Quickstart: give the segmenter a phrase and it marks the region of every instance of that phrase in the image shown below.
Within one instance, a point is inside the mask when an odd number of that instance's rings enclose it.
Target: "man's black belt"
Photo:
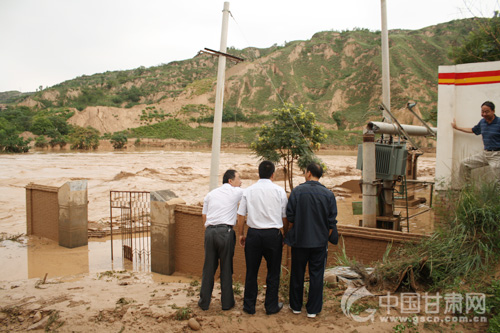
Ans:
[[[492,149],[485,149],[485,151],[500,151],[500,148],[494,148]]]
[[[210,225],[206,228],[215,228],[222,227],[229,228],[233,228],[233,226],[231,225],[223,224],[220,224],[216,225]]]

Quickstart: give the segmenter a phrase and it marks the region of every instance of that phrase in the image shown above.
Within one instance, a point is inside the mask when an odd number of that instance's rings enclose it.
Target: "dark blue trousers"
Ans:
[[[303,302],[304,276],[305,278],[306,265],[309,264],[309,275],[310,281],[308,299],[306,306],[307,313],[314,314],[321,313],[323,301],[323,282],[325,267],[327,252],[327,246],[316,248],[300,248],[292,247],[292,261],[289,296],[291,309],[298,311],[301,310]]]
[[[280,278],[282,253],[283,239],[282,232],[278,229],[259,229],[249,228],[247,233],[245,246],[246,274],[244,298],[244,310],[251,314],[255,313],[255,308],[258,291],[258,287],[257,278],[262,257],[265,258],[267,265],[267,273],[266,284],[267,286],[265,300],[265,308],[267,312],[278,312],[278,297]]]

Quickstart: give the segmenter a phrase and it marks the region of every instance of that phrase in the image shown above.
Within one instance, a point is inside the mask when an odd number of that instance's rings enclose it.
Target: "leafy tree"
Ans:
[[[497,11],[492,19],[477,19],[477,28],[469,33],[462,45],[453,47],[450,53],[450,56],[456,64],[479,62],[495,61],[500,60],[500,18]]]
[[[115,149],[119,149],[124,148],[127,143],[128,139],[126,135],[122,132],[115,132],[111,137],[110,142],[113,146]]]
[[[5,119],[11,124],[15,127],[15,130],[21,132],[30,130],[33,116],[34,112],[28,107],[24,106],[19,106],[13,108],[9,107],[5,110],[0,111],[0,117]]]
[[[55,115],[53,116],[49,116],[48,118],[51,122],[56,132],[55,135],[51,135],[51,137],[54,137],[58,135],[56,134],[65,135],[69,134],[70,129],[70,125],[66,122],[66,117],[61,115]]]
[[[55,129],[51,121],[46,117],[35,117],[33,121],[33,123],[31,127],[31,132],[37,135],[49,135],[47,134],[52,133],[56,130]]]
[[[315,124],[315,115],[306,109],[301,105],[297,107],[290,104],[286,104],[278,109],[274,109],[272,112],[274,118],[270,124],[266,124],[262,126],[255,141],[251,145],[251,149],[262,159],[269,160],[280,164],[283,168],[285,176],[285,190],[288,182],[291,191],[293,188],[293,164],[295,160],[303,171],[309,162],[316,161],[320,162],[315,156],[313,151],[319,149],[320,145],[327,137],[324,133],[322,127]]]
[[[62,149],[64,147],[68,144],[68,139],[67,137],[62,135],[57,135],[59,136],[54,137],[50,140],[49,144],[53,149],[55,146],[59,146]]]
[[[19,136],[14,126],[8,121],[4,118],[0,118],[0,152],[16,153],[20,153],[29,151],[30,147],[29,146],[30,140],[26,140]]]
[[[43,135],[41,135],[37,137],[35,141],[35,147],[40,148],[44,148],[48,147],[49,144],[45,136]]]
[[[71,144],[71,149],[83,149],[87,150],[92,149],[96,149],[99,145],[99,131],[96,129],[89,126],[85,128],[79,126],[75,126],[72,131],[69,135],[69,141]]]

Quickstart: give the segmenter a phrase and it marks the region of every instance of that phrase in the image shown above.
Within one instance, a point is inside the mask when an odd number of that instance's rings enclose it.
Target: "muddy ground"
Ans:
[[[305,313],[296,316],[286,309],[276,315],[266,316],[261,301],[255,316],[242,313],[241,295],[237,295],[237,306],[229,311],[221,311],[217,285],[211,309],[203,313],[196,305],[200,277],[174,275],[170,277],[149,273],[148,268],[126,262],[120,257],[110,262],[109,253],[110,241],[106,239],[89,239],[89,246],[82,249],[63,249],[51,241],[34,237],[20,237],[17,241],[5,240],[0,243],[0,258],[3,268],[0,272],[0,331],[5,331],[114,332],[157,331],[168,332],[191,331],[187,318],[195,318],[203,332],[257,332],[266,331],[303,332],[318,331],[375,332],[409,328],[411,324],[395,322],[385,323],[376,317],[374,322],[359,323],[346,316],[340,306],[344,289],[336,287],[326,289],[324,310],[316,319],[307,319]],[[4,238],[26,232],[25,187],[29,182],[57,187],[73,179],[88,179],[89,221],[97,225],[109,222],[109,190],[134,190],[149,191],[170,189],[190,205],[200,205],[208,190],[210,166],[210,152],[206,150],[174,149],[168,151],[160,148],[120,152],[102,150],[97,152],[40,152],[0,156],[0,231]],[[336,193],[339,209],[339,224],[357,225],[360,217],[352,214],[352,201],[359,201],[359,194],[339,186],[360,178],[360,171],[356,169],[356,151],[330,151],[319,153],[329,169],[321,181]],[[243,187],[247,187],[257,181],[257,158],[244,149],[225,149],[221,155],[220,173],[229,168],[239,170],[243,180]],[[420,323],[417,331],[475,331],[484,329],[484,324]],[[410,232],[429,233],[433,227],[431,213],[424,213],[410,220]],[[419,179],[433,180],[435,157],[429,153],[419,159]],[[415,197],[424,197],[426,202],[410,209],[410,215],[427,209],[430,198],[423,188],[415,193]],[[303,182],[300,170],[296,170],[295,185]],[[235,289],[239,294],[244,287],[235,283]],[[277,184],[283,186],[283,182],[278,179]],[[264,287],[259,297],[262,301]]]

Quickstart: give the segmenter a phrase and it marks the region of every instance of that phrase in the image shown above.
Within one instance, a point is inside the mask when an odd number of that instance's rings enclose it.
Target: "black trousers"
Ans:
[[[198,304],[203,310],[207,310],[210,304],[214,283],[214,278],[220,259],[221,302],[223,310],[227,310],[233,307],[235,303],[232,285],[233,263],[233,259],[235,247],[235,233],[232,227],[224,225],[206,227],[204,244],[205,250],[205,259],[203,268],[201,289]]]
[[[327,246],[316,248],[300,248],[292,247],[292,261],[289,296],[291,309],[298,311],[301,310],[303,302],[304,276],[305,276],[306,265],[309,264],[309,275],[310,279],[308,299],[306,306],[307,313],[314,314],[321,313],[323,301],[323,282],[327,252]]]
[[[244,310],[251,314],[255,313],[255,308],[258,291],[258,287],[257,278],[260,265],[263,257],[265,258],[267,265],[267,273],[266,284],[267,286],[265,300],[265,308],[267,312],[276,312],[278,309],[278,297],[280,278],[282,253],[283,239],[282,232],[278,229],[259,229],[249,228],[247,233],[245,247],[246,271],[246,275],[244,297]]]

